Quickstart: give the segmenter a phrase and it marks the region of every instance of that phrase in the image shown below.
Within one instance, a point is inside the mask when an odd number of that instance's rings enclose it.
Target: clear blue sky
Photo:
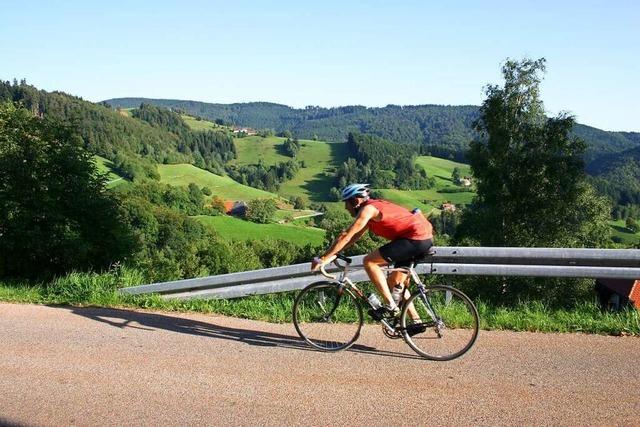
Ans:
[[[548,71],[541,90],[549,115],[564,109],[576,115],[579,122],[609,130],[640,130],[640,2],[634,1],[380,1],[228,1],[220,2],[208,1],[103,1],[0,1],[0,79],[26,78],[29,83],[46,90],[61,90],[93,101],[126,96],[189,99],[211,102],[271,101],[298,107],[309,105],[333,106],[358,104],[372,106],[419,104],[481,104],[484,84],[501,82],[500,65],[506,58],[547,57]]]

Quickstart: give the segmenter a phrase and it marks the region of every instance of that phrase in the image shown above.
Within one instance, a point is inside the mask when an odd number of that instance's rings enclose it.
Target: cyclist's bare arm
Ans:
[[[354,243],[368,230],[367,226],[369,221],[379,215],[378,209],[371,205],[367,205],[361,210],[353,223],[339,235],[331,246],[320,259],[322,260],[326,260],[332,257],[350,245]]]
[[[346,250],[352,246],[368,231],[368,227],[366,227],[359,232],[343,247],[342,251]]]
[[[316,258],[312,261],[312,265],[311,270],[316,271],[320,266],[331,262],[333,257],[329,257],[324,254],[321,258]],[[366,233],[368,230],[367,226],[353,236],[349,242],[345,244],[343,248],[340,251],[347,249],[357,242],[365,232]],[[341,237],[344,232],[336,238],[332,244],[331,248],[334,247]]]

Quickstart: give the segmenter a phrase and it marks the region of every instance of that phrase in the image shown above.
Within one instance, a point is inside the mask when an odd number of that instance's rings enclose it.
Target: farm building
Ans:
[[[443,211],[452,212],[456,212],[456,208],[455,204],[449,203],[443,203],[440,207],[441,210]]]
[[[627,305],[631,305],[640,310],[640,280],[628,279],[597,279],[595,288],[602,308],[616,310],[624,309]]]
[[[242,217],[246,216],[247,204],[243,201],[225,201],[224,205],[226,213],[233,216]]]
[[[249,136],[256,135],[257,133],[258,132],[254,129],[246,127],[240,127],[234,126],[233,131],[234,134],[238,134],[243,133]]]
[[[470,178],[468,177],[462,177],[464,178],[459,178],[456,183],[464,187],[470,187],[472,183]]]

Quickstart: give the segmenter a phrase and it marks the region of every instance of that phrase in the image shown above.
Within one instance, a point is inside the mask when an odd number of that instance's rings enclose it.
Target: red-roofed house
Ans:
[[[246,215],[247,205],[244,201],[225,201],[224,204],[225,210],[228,215],[243,217]]]
[[[441,203],[440,209],[444,211],[454,212],[456,211],[456,207],[454,204],[450,203],[443,203],[442,205]]]
[[[596,290],[602,307],[617,310],[624,308],[627,304],[631,305],[640,310],[640,280],[628,279],[598,279],[596,282]]]

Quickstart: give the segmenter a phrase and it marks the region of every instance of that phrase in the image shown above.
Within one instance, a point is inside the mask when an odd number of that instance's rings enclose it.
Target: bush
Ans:
[[[293,201],[294,207],[296,209],[306,209],[306,201],[300,196],[296,196]]]
[[[277,205],[273,199],[255,199],[248,202],[247,212],[246,217],[250,221],[258,223],[269,223],[272,219],[277,209]]]
[[[224,200],[219,196],[215,195],[212,199],[210,203],[211,210],[213,215],[222,215],[227,213]]]

